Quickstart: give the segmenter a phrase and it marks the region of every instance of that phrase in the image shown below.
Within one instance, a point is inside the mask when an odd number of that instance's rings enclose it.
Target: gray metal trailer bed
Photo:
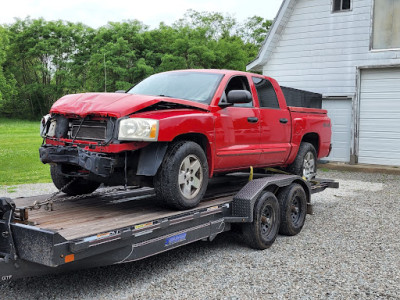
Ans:
[[[34,203],[41,203],[48,195],[14,199],[0,198],[0,280],[4,281],[19,278],[129,262],[140,259],[200,240],[213,240],[217,234],[230,230],[232,223],[242,223],[245,228],[245,237],[252,247],[260,249],[268,248],[274,241],[282,223],[294,222],[293,216],[299,215],[299,209],[304,210],[301,206],[293,203],[302,202],[294,196],[281,196],[282,192],[294,188],[303,190],[307,201],[307,213],[311,211],[311,194],[323,190],[328,187],[338,187],[338,183],[327,180],[316,180],[310,183],[297,176],[276,174],[264,175],[257,175],[258,178],[248,182],[247,175],[238,174],[217,178],[212,181],[205,197],[198,207],[184,211],[176,211],[164,207],[155,197],[152,189],[148,188],[122,190],[75,197],[57,196],[52,205],[38,209],[32,209]],[[288,217],[281,219],[281,211],[286,209],[289,213]]]

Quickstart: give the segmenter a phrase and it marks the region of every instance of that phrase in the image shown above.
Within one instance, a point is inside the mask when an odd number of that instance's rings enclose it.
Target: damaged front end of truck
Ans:
[[[43,163],[51,164],[51,175],[56,187],[60,189],[73,178],[76,183],[64,191],[69,194],[79,194],[92,192],[102,183],[109,185],[122,185],[151,186],[152,184],[150,176],[154,176],[162,160],[154,161],[154,157],[163,157],[160,153],[165,153],[167,143],[148,143],[152,139],[156,140],[158,132],[158,121],[147,119],[118,118],[95,116],[88,116],[82,117],[53,114],[44,117],[41,122],[41,135],[44,139],[44,144],[39,148],[40,158]],[[126,139],[131,140],[129,133],[136,129],[142,140],[131,143],[122,143]],[[149,165],[153,166],[152,170]]]

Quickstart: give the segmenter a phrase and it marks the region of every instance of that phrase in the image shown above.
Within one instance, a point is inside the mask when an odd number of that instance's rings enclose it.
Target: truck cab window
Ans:
[[[271,83],[267,80],[262,78],[256,77],[252,77],[253,81],[255,85],[259,101],[259,104],[261,108],[272,108],[279,109],[279,105],[277,97],[274,89]]]
[[[232,78],[231,79],[225,88],[225,92],[222,96],[221,102],[227,101],[226,100],[226,95],[232,90],[246,90],[250,92],[251,93],[250,87],[247,78],[244,76],[236,76]],[[253,101],[248,103],[235,104],[234,106],[237,107],[253,107]]]

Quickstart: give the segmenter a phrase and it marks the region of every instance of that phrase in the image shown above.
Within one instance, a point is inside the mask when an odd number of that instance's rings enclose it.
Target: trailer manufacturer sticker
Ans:
[[[183,233],[167,238],[165,242],[165,246],[169,246],[175,244],[179,242],[187,240],[186,239],[186,237],[187,233]]]
[[[5,275],[7,276],[2,276],[1,279],[3,281],[7,281],[12,279],[12,275]]]
[[[112,231],[108,232],[99,234],[97,234],[97,239],[101,239],[106,238],[113,236],[114,236],[120,233],[119,231]]]
[[[151,222],[146,222],[148,223],[138,224],[140,225],[135,225],[134,228],[135,230],[144,228],[150,226],[151,226],[155,223]]]
[[[207,207],[207,211],[211,211],[216,210],[220,207],[216,206],[213,206],[208,208]]]
[[[86,238],[82,241],[88,242],[91,242],[99,240],[101,240],[112,237],[116,236],[120,234],[120,231],[118,230],[114,231],[112,231],[104,233],[102,233],[92,236]]]

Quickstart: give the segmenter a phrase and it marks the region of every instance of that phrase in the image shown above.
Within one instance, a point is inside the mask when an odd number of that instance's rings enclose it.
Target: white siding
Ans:
[[[332,0],[285,0],[276,20],[275,33],[268,38],[260,53],[260,57],[251,64],[256,70],[262,68],[263,74],[275,78],[281,85],[322,93],[325,97],[338,96],[355,99],[353,106],[343,100],[328,100],[324,102],[333,123],[333,154],[327,160],[348,161],[348,147],[361,163],[375,163],[393,165],[400,165],[400,68],[387,68],[395,66],[400,67],[400,49],[376,51],[370,50],[371,44],[373,0],[352,0],[352,10],[332,13]],[[353,131],[349,134],[352,124],[357,124],[359,136]],[[346,125],[349,121],[349,116],[354,116],[351,125]],[[361,70],[361,79],[357,77]],[[361,87],[357,86],[361,81]],[[373,67],[382,69],[371,69]]]
[[[353,96],[356,91],[356,75],[358,66],[400,64],[400,51],[392,51],[376,52],[370,51],[370,41],[372,0],[352,0],[352,10],[344,12],[338,12],[332,13],[331,0],[298,0],[293,2],[293,9],[285,14],[285,26],[269,48],[268,62],[263,69],[264,74],[275,78],[283,85],[319,92],[327,96]]]
[[[360,113],[359,136],[359,162],[363,163],[389,165],[395,165],[400,166],[400,73],[400,69],[388,68],[383,69],[367,69],[361,71]]]

